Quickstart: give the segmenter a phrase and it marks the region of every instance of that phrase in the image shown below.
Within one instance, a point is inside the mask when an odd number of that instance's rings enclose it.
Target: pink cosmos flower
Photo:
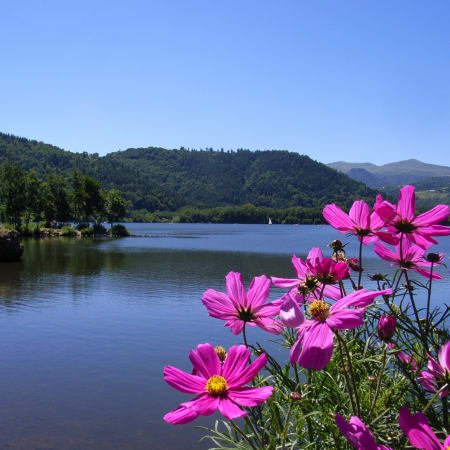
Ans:
[[[319,299],[310,303],[309,310],[312,320],[305,320],[297,304],[291,303],[292,313],[286,325],[292,328],[298,328],[298,339],[291,350],[290,356],[292,365],[296,362],[301,366],[307,369],[321,370],[327,365],[331,358],[333,350],[333,330],[352,329],[363,325],[364,321],[365,306],[370,305],[377,296],[393,293],[391,289],[380,291],[371,292],[361,289],[342,298],[330,307],[324,300]]]
[[[450,209],[448,205],[441,204],[422,214],[415,216],[415,188],[412,186],[405,186],[400,191],[397,207],[386,201],[377,201],[374,206],[375,211],[385,223],[387,230],[394,235],[404,234],[409,240],[426,249],[432,245],[439,243],[431,237],[434,236],[443,236],[450,235],[450,227],[437,224],[445,220],[450,215]],[[381,239],[385,240],[383,236],[379,235]],[[393,242],[385,241],[389,243]]]
[[[400,408],[399,417],[399,425],[403,432],[408,438],[412,446],[418,449],[431,450],[447,450],[450,446],[450,436],[447,437],[442,445],[430,427],[424,415],[420,411],[413,416],[407,406]]]
[[[290,279],[270,277],[274,285],[281,288],[290,288],[290,295],[300,303],[305,303],[306,300],[319,297],[323,286],[317,278],[315,270],[310,267],[317,261],[321,262],[324,258],[320,248],[312,248],[307,257],[306,262],[294,255],[292,258],[292,264],[296,273],[297,278]],[[323,296],[336,300],[340,298],[340,289],[336,286],[330,285],[326,285],[323,291]]]
[[[423,387],[427,390],[432,392],[436,392],[446,384],[447,386],[440,393],[440,398],[449,395],[450,373],[450,341],[448,341],[442,345],[438,353],[438,362],[428,354],[429,360],[427,367],[429,371],[422,371],[418,378]]]
[[[336,424],[342,434],[353,447],[359,450],[393,450],[389,447],[376,444],[375,440],[371,432],[357,416],[352,416],[348,423],[340,414],[336,413]]]
[[[390,262],[399,267],[409,270],[413,270],[430,280],[431,273],[421,267],[431,267],[432,263],[426,260],[425,257],[426,250],[417,245],[412,245],[409,240],[404,239],[395,246],[395,252],[389,249],[379,241],[374,244],[374,252],[381,258]],[[443,276],[433,271],[432,279],[442,279]],[[444,256],[441,252],[439,255],[439,262],[434,263],[434,265],[441,264]]]
[[[165,421],[174,425],[190,423],[200,415],[208,416],[218,409],[229,421],[247,415],[239,406],[250,407],[259,405],[272,395],[273,387],[267,386],[256,388],[246,386],[266,364],[267,358],[265,354],[260,355],[254,362],[246,366],[250,358],[250,351],[244,346],[231,346],[223,365],[211,344],[200,344],[196,350],[190,350],[189,357],[195,370],[196,376],[171,366],[165,366],[164,371],[164,379],[169,385],[182,392],[199,395],[191,401],[181,403],[179,407],[163,416]]]
[[[333,227],[342,233],[350,233],[358,236],[359,241],[366,245],[377,239],[380,231],[385,226],[384,222],[376,212],[370,213],[370,208],[363,200],[355,201],[350,209],[349,214],[347,214],[335,204],[326,205],[323,211],[323,215],[326,221]],[[386,233],[380,232],[386,235],[384,239],[389,239]],[[381,202],[381,195],[377,198]]]
[[[250,326],[257,326],[268,332],[278,334],[281,330],[272,317],[278,315],[281,303],[281,299],[274,302],[265,303],[268,298],[271,282],[265,275],[254,278],[246,294],[241,274],[236,272],[229,272],[226,278],[226,289],[228,295],[209,288],[203,295],[202,301],[208,311],[208,315],[222,320],[226,320],[225,326],[229,326],[233,334],[237,335],[242,332],[243,328],[247,323]]]
[[[310,270],[322,284],[334,284],[343,279],[348,279],[350,276],[349,267],[347,263],[343,262],[337,262],[331,258],[316,257],[315,260],[307,260],[307,265]]]

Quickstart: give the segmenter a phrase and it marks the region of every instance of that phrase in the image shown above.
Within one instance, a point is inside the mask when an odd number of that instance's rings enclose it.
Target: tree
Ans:
[[[48,193],[47,201],[44,204],[44,208],[46,220],[55,220],[64,223],[68,221],[72,218],[72,213],[67,183],[65,178],[59,175],[51,174],[48,178],[43,190],[43,191]]]
[[[2,167],[0,177],[0,196],[2,200],[2,204],[3,212],[7,219],[13,223],[17,229],[21,224],[21,218],[26,206],[26,184],[25,173],[16,165],[12,165],[7,161]]]
[[[43,207],[42,206],[43,200],[42,185],[42,181],[38,177],[37,172],[33,169],[25,174],[25,216],[24,214],[25,225],[28,226],[29,222],[33,220],[40,221],[42,214]]]
[[[93,215],[95,223],[100,217],[104,211],[104,206],[105,202],[104,197],[101,190],[101,182],[92,178],[88,175],[84,175],[82,180],[83,182],[83,188],[85,195],[84,211],[85,217],[89,220]]]
[[[125,216],[129,207],[129,202],[122,197],[122,192],[116,189],[112,189],[106,194],[105,205],[105,213],[108,223],[110,223],[112,228],[113,223],[122,220]]]

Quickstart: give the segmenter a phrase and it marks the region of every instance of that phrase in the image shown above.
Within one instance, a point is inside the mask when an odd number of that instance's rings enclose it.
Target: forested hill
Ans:
[[[346,175],[302,155],[285,151],[257,151],[239,150],[234,152],[220,151],[170,150],[152,147],[113,152],[103,157],[95,154],[69,152],[48,144],[0,133],[0,164],[7,160],[18,163],[23,170],[35,169],[41,177],[53,172],[70,177],[74,168],[101,181],[104,189],[118,188],[131,200],[135,209],[160,210],[173,210],[185,205],[200,207],[210,207],[251,203],[257,206],[284,208],[294,206],[315,207],[334,202],[347,207],[356,199],[364,197],[374,199],[375,192],[359,182],[352,180]]]

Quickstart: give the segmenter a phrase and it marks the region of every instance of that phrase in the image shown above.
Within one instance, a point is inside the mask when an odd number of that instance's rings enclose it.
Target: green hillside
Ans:
[[[39,176],[45,177],[51,173],[61,174],[69,178],[74,168],[101,181],[104,189],[117,188],[123,191],[135,209],[160,210],[174,210],[185,205],[201,208],[250,203],[254,205],[275,208],[300,207],[318,207],[331,202],[347,207],[356,199],[363,197],[373,199],[375,192],[364,185],[306,156],[284,151],[257,151],[239,150],[234,152],[205,150],[201,151],[183,149],[173,150],[151,147],[114,152],[102,157],[97,154],[77,153],[69,152],[48,144],[0,133],[0,164],[8,160],[17,164],[24,170],[35,169]]]

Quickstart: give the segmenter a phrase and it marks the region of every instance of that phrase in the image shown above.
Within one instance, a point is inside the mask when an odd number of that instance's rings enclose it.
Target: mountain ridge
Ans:
[[[295,206],[306,207],[319,207],[331,202],[348,208],[354,200],[361,198],[374,199],[375,191],[339,172],[306,156],[291,152],[270,150],[252,152],[248,150],[226,151],[174,149],[170,150],[158,147],[149,147],[111,152],[106,155],[70,152],[42,142],[0,133],[0,164],[8,160],[15,162],[24,170],[35,169],[41,178],[55,172],[70,178],[72,171],[77,169],[101,181],[104,189],[117,188],[123,191],[135,209],[160,210],[174,210],[182,206],[211,207],[250,203],[259,206],[282,208]]]
[[[327,164],[328,166],[348,175],[355,180],[362,182],[373,188],[380,188],[390,186],[397,186],[416,183],[432,177],[443,177],[450,176],[450,167],[422,162],[416,159],[407,159],[409,160],[398,161],[381,165],[376,165],[372,163],[354,163],[342,161]]]

